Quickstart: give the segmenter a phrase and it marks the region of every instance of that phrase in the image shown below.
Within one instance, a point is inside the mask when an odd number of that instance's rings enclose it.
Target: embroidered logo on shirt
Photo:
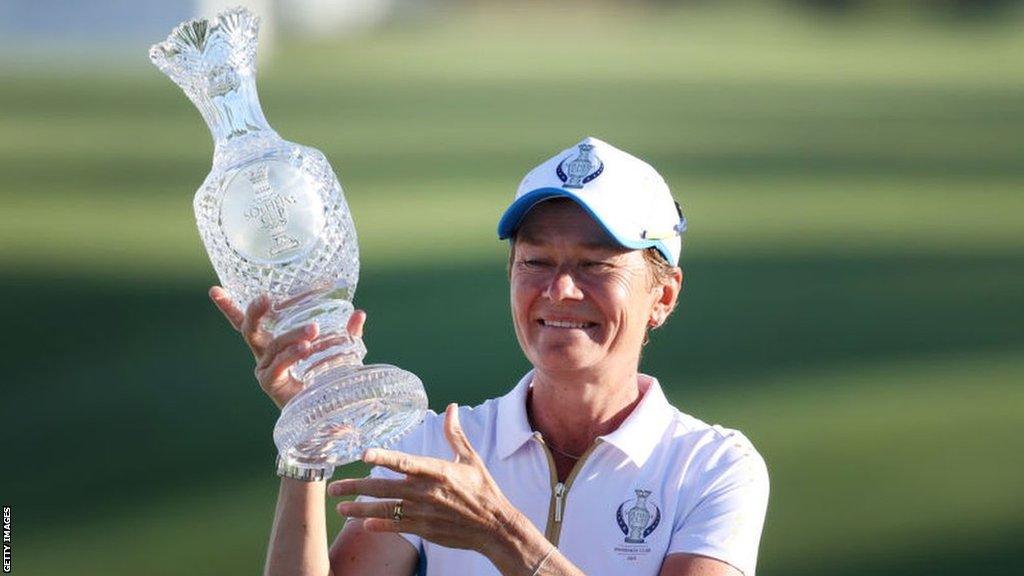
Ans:
[[[635,498],[627,500],[620,504],[616,512],[616,519],[619,527],[625,536],[625,542],[631,544],[644,544],[645,540],[659,525],[661,518],[660,508],[652,501],[648,501],[651,490],[635,489]]]

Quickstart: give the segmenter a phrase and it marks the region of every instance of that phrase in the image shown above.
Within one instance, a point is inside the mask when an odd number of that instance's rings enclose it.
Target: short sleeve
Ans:
[[[717,450],[706,462],[695,481],[683,486],[683,490],[696,492],[696,503],[675,528],[667,553],[687,553],[710,557],[723,561],[737,568],[746,576],[754,576],[760,539],[766,513],[769,490],[768,472],[764,460],[745,437],[736,433],[725,438],[723,447]]]
[[[437,414],[431,411],[426,414],[425,421],[412,430],[395,444],[391,449],[417,455],[431,456],[428,450],[429,440],[429,435],[434,426]],[[383,467],[377,466],[372,469],[370,474],[371,478],[394,479],[402,479],[403,475]],[[416,534],[399,533],[405,539],[418,551],[422,550],[422,538]],[[381,500],[380,498],[368,496],[359,496],[356,501],[363,502],[369,502]]]

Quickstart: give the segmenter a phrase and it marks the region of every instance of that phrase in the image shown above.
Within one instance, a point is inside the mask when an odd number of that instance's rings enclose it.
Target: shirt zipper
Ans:
[[[599,443],[595,441],[586,451],[574,465],[564,483],[559,481],[557,475],[557,470],[552,452],[547,446],[539,432],[535,432],[534,436],[544,448],[548,460],[551,480],[551,503],[549,507],[549,515],[545,532],[545,536],[553,545],[558,546],[564,513],[565,502],[573,482],[590,454]]]
[[[559,524],[562,520],[563,503],[566,486],[562,482],[557,482],[554,488],[555,507],[554,516],[554,521]]]

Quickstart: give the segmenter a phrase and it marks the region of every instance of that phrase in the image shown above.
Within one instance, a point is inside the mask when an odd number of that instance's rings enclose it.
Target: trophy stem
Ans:
[[[366,448],[387,445],[420,421],[427,406],[422,384],[415,375],[390,365],[362,365],[366,349],[361,339],[348,333],[347,324],[355,308],[345,299],[324,299],[322,291],[314,291],[276,304],[267,321],[267,326],[276,336],[315,320],[321,332],[312,345],[318,351],[292,367],[292,375],[306,386],[284,406],[274,433],[281,460],[289,467],[317,472],[316,477],[328,477],[334,466],[357,460]],[[339,285],[335,287],[335,294],[346,292],[346,287]]]
[[[209,128],[216,147],[219,149],[230,141],[252,134],[259,134],[266,137],[278,137],[268,123],[261,108],[256,89],[255,78],[251,75],[241,75],[235,81],[234,89],[224,89],[228,86],[222,87],[223,91],[218,93],[213,86],[209,95],[198,95],[193,101],[201,113]]]
[[[311,345],[316,351],[307,358],[296,363],[292,368],[292,374],[296,379],[308,383],[315,373],[341,366],[360,366],[366,354],[366,348],[361,338],[349,334],[347,326],[355,307],[348,301],[340,299],[335,300],[315,297],[323,293],[313,290],[297,301],[290,299],[286,310],[272,313],[267,321],[267,328],[276,336],[312,322],[317,323],[319,334]]]

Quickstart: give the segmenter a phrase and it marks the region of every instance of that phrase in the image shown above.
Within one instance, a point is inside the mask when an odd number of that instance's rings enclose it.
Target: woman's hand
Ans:
[[[373,449],[367,451],[363,459],[368,464],[381,466],[406,475],[404,479],[396,480],[369,478],[340,480],[329,484],[328,491],[331,496],[366,495],[389,499],[375,502],[342,502],[336,506],[341,515],[364,519],[363,525],[367,531],[412,533],[446,547],[476,550],[487,556],[498,552],[499,542],[513,524],[528,521],[504,496],[471,445],[459,423],[457,406],[452,403],[446,411],[444,429],[445,435],[455,454],[453,461],[411,455],[391,450]],[[401,501],[401,518],[396,520],[396,505]]]
[[[317,325],[313,323],[298,327],[275,338],[262,327],[262,319],[270,308],[269,296],[264,295],[253,300],[244,313],[233,301],[227,291],[216,285],[209,290],[210,298],[235,330],[239,331],[256,359],[255,375],[262,389],[280,409],[303,388],[304,384],[292,376],[290,368],[297,362],[324,348],[336,343],[327,339],[319,344],[315,341],[319,333]],[[353,337],[361,337],[366,317],[365,311],[356,310],[349,319],[347,330]]]

